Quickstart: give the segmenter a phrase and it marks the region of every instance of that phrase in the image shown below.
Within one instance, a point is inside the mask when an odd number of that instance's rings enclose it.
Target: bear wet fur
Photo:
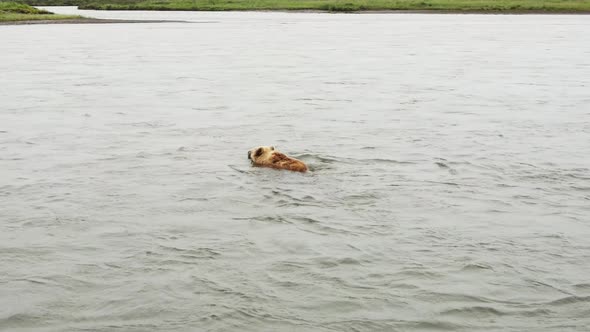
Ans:
[[[248,151],[248,157],[252,162],[253,165],[257,166],[268,167],[277,169],[281,169],[299,172],[306,172],[308,169],[305,163],[301,161],[286,155],[276,150],[271,146],[262,146],[255,148]]]

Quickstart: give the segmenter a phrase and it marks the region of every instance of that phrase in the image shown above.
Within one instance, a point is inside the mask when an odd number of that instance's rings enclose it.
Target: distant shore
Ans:
[[[207,11],[310,11],[356,13],[428,13],[439,14],[443,13],[460,14],[466,13],[481,14],[559,14],[590,13],[590,0],[481,0],[477,1],[471,0],[204,0],[200,1],[186,0],[43,0],[51,2],[72,1],[81,9],[114,10]],[[26,0],[30,1],[41,1],[39,0]]]
[[[66,15],[56,14],[33,6],[49,7],[63,5],[76,6],[81,9],[135,11],[139,10],[156,11],[226,11],[304,13],[386,14],[466,14],[484,15],[590,15],[590,0],[548,0],[541,3],[536,0],[483,0],[476,2],[469,0],[311,0],[213,0],[201,1],[177,0],[20,0],[29,4],[0,1],[0,25],[80,24],[133,23],[179,23],[184,21],[156,20],[103,19],[85,17],[77,15]]]
[[[80,9],[107,10],[188,11],[274,11],[297,12],[332,12],[355,13],[398,13],[467,14],[590,14],[590,0],[445,0],[18,0],[33,6],[76,6]]]
[[[57,15],[45,10],[36,8],[22,3],[10,2],[2,1],[4,2],[0,2],[0,24],[22,21],[31,21],[35,20],[47,21],[60,20],[79,19],[83,17],[74,15]]]
[[[64,15],[54,14],[46,10],[33,7],[22,3],[6,2],[0,2],[0,25],[27,25],[50,24],[93,24],[116,23],[154,23],[177,22],[183,22],[181,21],[155,20],[139,20],[117,19],[106,19],[88,18],[76,15]]]

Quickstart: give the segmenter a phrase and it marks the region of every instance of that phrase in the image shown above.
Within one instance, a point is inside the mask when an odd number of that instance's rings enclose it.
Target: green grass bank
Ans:
[[[47,11],[38,9],[22,3],[8,2],[0,2],[0,22],[28,21],[43,20],[60,20],[77,19],[81,16],[61,15],[57,15]]]
[[[117,10],[170,10],[203,11],[286,10],[303,10],[338,12],[385,11],[423,11],[446,12],[517,13],[590,13],[590,0],[23,0],[24,2],[35,5],[75,5],[82,9]]]

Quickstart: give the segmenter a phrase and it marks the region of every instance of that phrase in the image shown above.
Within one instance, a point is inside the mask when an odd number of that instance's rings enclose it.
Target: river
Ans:
[[[589,331],[590,317],[590,23],[586,15],[472,15],[279,13],[261,12],[99,12],[60,7],[51,11],[103,18],[183,20],[187,23],[0,26],[0,331]],[[271,145],[306,162],[312,170],[304,175],[250,166],[246,151],[257,145]]]

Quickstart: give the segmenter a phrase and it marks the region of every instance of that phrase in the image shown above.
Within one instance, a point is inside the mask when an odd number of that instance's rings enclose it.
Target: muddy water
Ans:
[[[586,16],[350,15],[266,13],[83,12],[86,16],[116,18],[182,19],[192,23],[19,26],[0,26],[0,330],[13,331],[504,331],[588,331],[590,322],[590,23]],[[304,175],[250,167],[245,153],[255,145],[272,145],[307,162],[313,171]]]

